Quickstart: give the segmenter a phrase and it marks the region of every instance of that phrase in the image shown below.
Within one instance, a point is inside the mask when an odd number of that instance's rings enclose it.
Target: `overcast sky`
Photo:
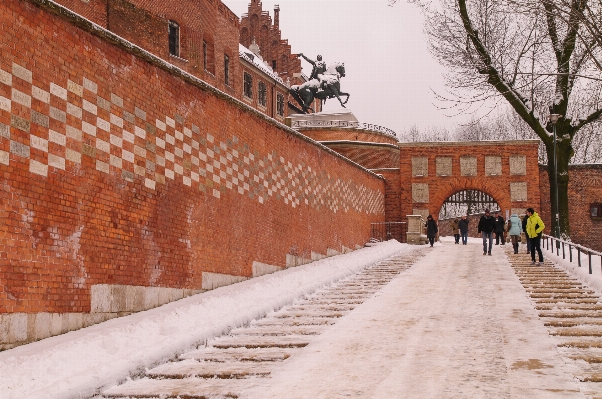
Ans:
[[[341,83],[341,90],[352,94],[347,106],[361,122],[374,123],[394,130],[399,134],[414,124],[422,128],[430,126],[454,126],[463,120],[456,118],[449,118],[435,106],[436,100],[432,90],[440,92],[444,91],[442,74],[444,70],[429,54],[423,32],[423,18],[418,8],[402,0],[392,7],[384,0],[263,0],[263,9],[273,17],[274,4],[280,4],[280,27],[283,39],[288,39],[294,53],[301,52],[313,60],[320,53],[327,64],[337,61],[345,62],[346,74]],[[238,17],[247,12],[250,0],[222,0]],[[327,102],[325,110],[341,109],[335,98]],[[302,61],[306,74],[311,73],[310,64]]]

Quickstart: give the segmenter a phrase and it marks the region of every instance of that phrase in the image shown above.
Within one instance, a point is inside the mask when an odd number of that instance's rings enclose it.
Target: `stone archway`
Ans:
[[[438,213],[438,220],[458,218],[458,217],[483,213],[485,209],[489,209],[492,211],[500,209],[499,205],[495,199],[486,193],[480,190],[472,190],[461,190],[449,196],[443,203]]]

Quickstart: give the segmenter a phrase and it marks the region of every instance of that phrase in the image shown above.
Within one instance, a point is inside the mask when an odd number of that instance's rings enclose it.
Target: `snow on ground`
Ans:
[[[150,310],[112,320],[93,326],[11,349],[0,353],[0,395],[2,399],[53,399],[86,398],[97,393],[103,388],[114,385],[131,375],[164,361],[213,337],[218,336],[235,327],[243,325],[322,287],[397,253],[415,248],[395,241],[390,241],[381,244],[246,281],[200,294]]]
[[[290,359],[267,380],[255,379],[257,384],[245,392],[240,399],[314,398],[319,399],[350,398],[374,399],[391,398],[583,398],[577,382],[570,373],[508,261],[503,246],[494,246],[493,256],[482,256],[481,240],[473,239],[467,246],[457,245],[445,238],[428,250],[426,256],[322,334]]]
[[[599,292],[602,292],[602,261],[600,255],[592,255],[592,274],[589,274],[589,263],[588,256],[581,252],[581,268],[578,264],[577,252],[575,248],[573,248],[573,258],[571,263],[570,261],[568,245],[565,245],[565,260],[562,256],[562,247],[559,251],[559,255],[556,255],[556,250],[552,251],[552,247],[550,246],[549,250],[544,248],[544,244],[542,241],[542,251],[545,259],[548,259],[554,262],[573,276],[591,288]]]

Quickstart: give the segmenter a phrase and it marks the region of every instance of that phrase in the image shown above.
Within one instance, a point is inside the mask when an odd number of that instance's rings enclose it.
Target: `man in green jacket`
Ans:
[[[532,265],[536,264],[535,263],[535,251],[539,252],[538,253],[539,259],[539,265],[543,264],[544,260],[541,248],[541,236],[545,226],[542,220],[533,208],[528,208],[527,211],[528,221],[527,219],[526,233],[529,237],[531,249]]]

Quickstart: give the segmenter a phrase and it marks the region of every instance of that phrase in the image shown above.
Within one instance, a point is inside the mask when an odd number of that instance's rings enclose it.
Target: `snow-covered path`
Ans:
[[[583,398],[576,381],[569,372],[502,251],[496,248],[492,257],[483,257],[480,245],[436,245],[429,254],[336,324],[332,326],[298,354],[292,357],[263,384],[245,393],[244,398],[478,398]]]
[[[389,242],[211,291],[154,309],[0,353],[0,398],[86,398],[102,392],[104,397],[144,397],[151,398],[202,397],[208,385],[221,398],[231,391],[241,399],[313,398],[596,398],[602,393],[596,385],[585,386],[573,377],[575,364],[566,365],[554,341],[510,264],[503,247],[494,247],[493,256],[483,256],[477,239],[464,246],[446,242],[431,248]],[[280,343],[272,347],[241,346],[223,350],[224,343],[239,344],[247,341]],[[213,378],[213,368],[251,378]],[[159,365],[179,354],[183,362]],[[118,386],[129,375],[137,375],[134,380]],[[161,379],[173,367],[181,371]],[[401,267],[387,276],[386,267]]]

